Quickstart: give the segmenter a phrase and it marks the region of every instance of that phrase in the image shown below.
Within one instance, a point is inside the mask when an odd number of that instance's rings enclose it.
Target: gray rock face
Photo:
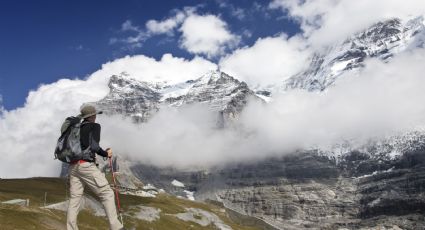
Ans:
[[[169,106],[178,107],[187,104],[205,104],[214,112],[218,112],[221,125],[229,119],[235,119],[247,103],[250,98],[257,100],[263,100],[256,96],[254,92],[248,88],[247,84],[236,79],[222,72],[216,71],[212,71],[197,79],[175,85],[155,84],[135,80],[123,72],[120,76],[115,75],[111,77],[108,85],[110,89],[109,95],[94,104],[108,114],[119,114],[132,117],[139,122],[145,122],[163,106]]]
[[[353,182],[344,178],[339,179],[325,180],[317,180],[311,179],[303,181],[295,180],[282,180],[278,185],[274,185],[255,187],[247,187],[240,189],[232,189],[220,192],[218,196],[223,200],[225,206],[231,207],[244,213],[264,219],[275,226],[284,229],[291,229],[318,228],[333,227],[354,221],[351,217],[355,216],[358,212],[356,192],[356,187]]]
[[[122,76],[112,75],[108,85],[110,89],[109,94],[104,98],[96,103],[97,107],[109,114],[121,114],[132,117],[139,121],[147,121],[152,114],[159,109],[159,102],[161,95],[157,92],[151,89],[147,83],[125,78],[125,74]]]
[[[250,90],[245,82],[241,82],[226,74],[221,72],[213,72],[212,75],[208,74],[196,80],[188,92],[182,99],[182,103],[191,104],[196,103],[207,104],[210,109],[214,111],[221,111],[229,117],[233,118],[237,117],[247,103],[249,98],[257,98],[254,92]]]
[[[310,65],[303,71],[290,78],[284,82],[284,90],[299,88],[311,91],[322,91],[335,82],[343,73],[363,67],[366,58],[377,58],[385,60],[402,51],[419,47],[423,47],[425,29],[423,17],[419,17],[409,21],[404,24],[398,19],[394,19],[377,23],[364,31],[354,35],[343,42],[316,53],[312,56]]]
[[[259,218],[280,229],[337,229],[341,228],[356,229],[371,229],[379,227],[393,228],[395,226],[405,229],[421,229],[425,227],[425,149],[412,152],[406,152],[399,158],[383,162],[377,163],[371,158],[358,157],[359,153],[355,152],[338,163],[315,152],[304,152],[254,163],[231,165],[206,171],[190,172],[181,172],[174,170],[149,169],[145,167],[140,171],[143,175],[143,180],[154,183],[165,184],[175,178],[189,186],[195,193],[196,199],[210,199],[220,201],[227,207],[237,212]],[[346,165],[362,165],[375,164],[382,169],[371,173],[364,173],[360,175],[357,167],[350,167]]]

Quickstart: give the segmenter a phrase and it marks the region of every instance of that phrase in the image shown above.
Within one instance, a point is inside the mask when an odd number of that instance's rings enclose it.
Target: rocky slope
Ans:
[[[338,229],[342,228],[355,229],[375,229],[380,227],[384,229],[425,229],[425,148],[411,152],[406,152],[399,158],[384,162],[380,162],[362,152],[353,152],[346,155],[342,161],[338,163],[324,156],[320,156],[317,152],[301,152],[279,158],[268,159],[260,162],[231,165],[206,171],[188,172],[181,172],[169,169],[165,170],[153,167],[138,167],[134,168],[136,175],[143,175],[142,179],[167,188],[166,184],[176,178],[185,184],[187,188],[195,191],[195,198],[203,200],[207,199],[216,200],[223,203],[227,207],[237,212],[259,218],[280,229]]]

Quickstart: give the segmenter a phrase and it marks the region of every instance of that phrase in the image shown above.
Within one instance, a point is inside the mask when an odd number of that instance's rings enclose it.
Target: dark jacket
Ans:
[[[106,151],[102,149],[99,145],[101,128],[100,124],[91,122],[83,121],[80,128],[80,138],[81,146],[83,150],[87,149],[90,145],[91,154],[90,159],[84,159],[82,160],[91,161],[95,161],[95,153],[96,153],[103,157],[107,157],[108,155]],[[90,143],[90,139],[91,137],[91,141]]]

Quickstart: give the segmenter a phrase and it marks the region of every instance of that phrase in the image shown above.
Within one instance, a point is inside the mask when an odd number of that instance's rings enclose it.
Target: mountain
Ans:
[[[285,81],[283,85],[284,90],[300,88],[312,91],[322,91],[333,84],[344,73],[352,71],[357,71],[364,66],[364,61],[369,58],[378,58],[382,60],[387,60],[401,52],[424,46],[425,36],[425,25],[424,17],[422,16],[410,20],[404,23],[398,19],[393,19],[377,23],[369,28],[350,37],[341,43],[328,47],[321,51],[315,53],[311,58],[311,62],[306,69]]]
[[[149,83],[141,82],[131,79],[124,78],[127,74],[123,72],[120,76],[114,75],[110,78],[108,85],[110,89],[109,94],[104,98],[96,103],[97,107],[108,114],[121,114],[132,117],[137,120],[146,121],[151,116],[154,111],[158,110],[159,104],[159,100],[161,99],[161,95],[150,87]]]
[[[124,158],[118,159],[115,164],[122,166],[119,172],[133,178],[129,180],[124,176],[121,180],[132,181],[139,180],[146,184],[151,184],[177,196],[193,197],[198,200],[213,200],[220,203],[233,212],[257,218],[267,223],[270,228],[285,229],[425,229],[425,132],[417,126],[417,130],[381,139],[370,140],[366,143],[356,143],[352,141],[337,143],[327,149],[314,147],[303,149],[278,157],[267,158],[260,161],[228,164],[201,170],[188,170],[184,171],[171,167],[161,167],[129,161]],[[189,104],[204,104],[218,114],[218,127],[225,128],[237,119],[250,98],[267,103],[263,96],[270,97],[269,92],[263,91],[257,94],[244,83],[220,71],[212,71],[199,78],[173,85],[162,83],[142,82],[133,79],[125,73],[111,77],[109,84],[110,92],[106,97],[95,103],[108,114],[120,114],[134,118],[135,122],[147,122],[158,111],[167,106],[176,107]],[[306,69],[285,81],[280,90],[301,89],[309,91],[323,91],[335,84],[345,73],[360,71],[367,59],[372,58],[380,59],[390,65],[392,57],[410,50],[423,48],[425,39],[424,17],[419,17],[405,22],[398,19],[393,19],[377,23],[337,44],[315,53]]]
[[[207,105],[210,109],[218,114],[220,122],[224,122],[236,118],[250,98],[261,100],[246,84],[220,71],[212,71],[200,77],[200,78],[173,85],[169,85],[160,83],[152,83],[134,80],[127,74],[115,75],[111,77],[108,85],[110,89],[109,95],[94,104],[108,114],[120,114],[134,118],[136,121],[147,122],[152,115],[162,107],[167,106],[178,107],[184,105],[197,103]]]

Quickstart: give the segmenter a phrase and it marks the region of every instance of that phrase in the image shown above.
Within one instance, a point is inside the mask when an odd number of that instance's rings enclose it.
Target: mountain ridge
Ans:
[[[310,91],[322,91],[333,84],[343,73],[363,67],[365,59],[370,58],[377,58],[384,61],[404,51],[414,49],[418,47],[423,47],[424,43],[425,25],[424,16],[420,16],[403,23],[399,18],[392,19],[382,22],[378,22],[367,29],[356,34],[338,44],[326,48],[325,50],[314,53],[308,68],[286,80],[283,84],[283,90],[297,89],[304,89]]]

